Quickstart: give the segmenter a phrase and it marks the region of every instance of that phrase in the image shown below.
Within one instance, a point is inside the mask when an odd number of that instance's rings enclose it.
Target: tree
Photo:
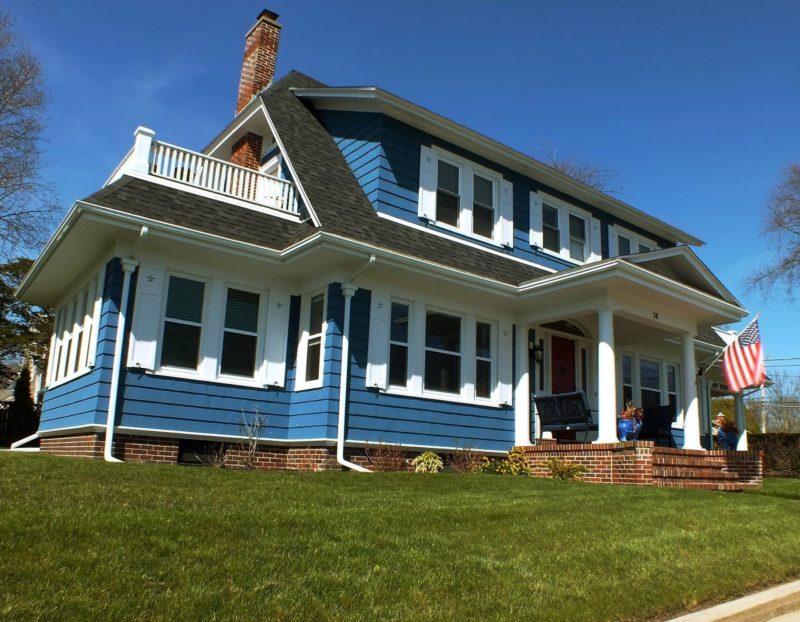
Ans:
[[[766,392],[765,408],[767,417],[767,432],[791,433],[800,432],[800,378],[783,371],[771,375],[772,386],[767,387]]]
[[[26,359],[36,363],[40,368],[44,368],[52,332],[53,315],[51,310],[21,302],[14,297],[14,292],[33,264],[32,259],[20,258],[0,265],[0,378],[12,378],[16,376],[17,371]]]
[[[38,425],[38,419],[31,393],[31,376],[28,367],[23,367],[14,387],[14,400],[9,408],[8,417],[8,440],[12,442],[28,436],[36,432]]]
[[[763,231],[772,243],[775,250],[773,262],[756,271],[747,281],[748,288],[761,290],[765,295],[779,285],[792,301],[794,289],[800,284],[800,164],[792,163],[785,170],[767,205],[768,210]]]
[[[46,239],[56,211],[51,190],[40,179],[39,172],[41,157],[40,147],[45,101],[42,72],[39,62],[27,48],[22,45],[12,27],[11,17],[0,11],[0,252],[5,257],[37,246]]]
[[[557,171],[599,191],[611,194],[618,194],[621,190],[617,182],[617,176],[616,172],[576,158],[559,156],[558,151],[550,146],[545,146],[542,150],[544,163]]]
[[[760,401],[747,401],[744,403],[745,413],[745,424],[746,430],[750,433],[760,433],[761,409]],[[711,413],[712,419],[719,413],[723,414],[732,422],[736,423],[735,403],[733,397],[721,397],[712,399],[711,408]]]

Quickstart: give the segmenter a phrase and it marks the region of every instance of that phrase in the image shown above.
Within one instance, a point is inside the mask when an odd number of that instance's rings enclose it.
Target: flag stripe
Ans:
[[[746,388],[763,384],[765,377],[765,371],[762,347],[757,320],[753,320],[726,349],[723,355],[723,365],[729,389],[733,392],[737,393]]]

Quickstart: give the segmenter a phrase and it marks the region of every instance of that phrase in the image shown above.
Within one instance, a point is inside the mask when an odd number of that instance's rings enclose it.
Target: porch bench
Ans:
[[[649,440],[654,441],[657,446],[676,447],[676,444],[672,435],[672,424],[676,414],[674,406],[666,405],[667,406],[649,407],[645,409],[641,428],[638,436],[638,440]]]
[[[594,431],[598,429],[597,424],[592,419],[591,414],[585,394],[581,391],[533,398],[540,421],[539,432],[581,431],[585,432],[588,438],[588,431]]]

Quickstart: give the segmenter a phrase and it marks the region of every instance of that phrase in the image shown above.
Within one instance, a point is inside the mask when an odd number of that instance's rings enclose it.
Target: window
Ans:
[[[550,254],[554,254],[571,261],[580,263],[600,260],[600,222],[592,218],[590,213],[564,201],[541,192],[530,192],[530,244]]]
[[[559,216],[558,209],[546,204],[543,207],[543,248],[556,253],[561,253],[561,248],[559,224]]]
[[[406,388],[408,382],[409,318],[409,305],[393,302],[391,308],[390,346],[389,361],[389,385]]]
[[[227,295],[220,369],[220,374],[248,377],[253,377],[256,369],[256,352],[258,337],[258,318],[260,302],[259,294],[236,289],[227,289]]]
[[[176,276],[170,276],[162,341],[161,366],[195,369],[198,367],[205,287],[205,283]]]
[[[459,227],[460,201],[460,172],[458,167],[440,160],[438,163],[438,176],[436,210],[436,221],[450,225],[455,227]]]
[[[645,410],[649,407],[653,407],[661,405],[661,364],[657,361],[641,358],[640,357],[639,368],[641,392],[641,405]]]
[[[648,408],[656,407],[669,404],[674,410],[676,414],[680,412],[679,390],[678,379],[680,367],[676,364],[632,353],[624,353],[621,357],[621,392],[622,406],[629,401],[644,408],[646,414]]]
[[[95,332],[94,328],[100,311],[99,298],[101,272],[79,290],[77,294],[56,310],[56,319],[48,372],[48,383],[51,384],[70,379],[91,368],[94,362]]]
[[[625,256],[637,253],[648,252],[658,249],[657,244],[651,240],[640,235],[632,232],[618,225],[615,225],[609,228],[609,243],[611,256]]]
[[[677,414],[680,409],[678,402],[678,390],[677,367],[671,364],[666,364],[667,378],[667,387],[668,403],[672,408],[673,412]]]
[[[569,239],[570,243],[569,252],[571,259],[582,262],[586,260],[585,247],[586,249],[586,220],[573,214],[569,214]]]
[[[460,393],[461,383],[461,318],[429,310],[426,315],[425,348],[425,362],[424,389],[450,393]]]
[[[492,379],[492,350],[491,325],[487,323],[478,321],[476,325],[476,358],[475,391],[476,397],[483,398],[490,398],[493,384]]]
[[[632,356],[627,354],[622,356],[622,380],[623,402],[622,407],[624,408],[628,403],[633,401],[633,386],[632,363]]]
[[[473,234],[492,239],[495,219],[494,202],[494,183],[490,180],[476,174],[473,178]]]
[[[467,159],[439,148],[429,148],[423,145],[421,149],[420,170],[420,186],[418,214],[421,218],[457,232],[465,236],[508,246],[513,246],[513,184],[503,179],[502,175]]]
[[[309,318],[307,328],[305,378],[306,382],[312,382],[320,379],[322,368],[322,350],[325,298],[324,294],[319,294],[310,299],[309,312]]]

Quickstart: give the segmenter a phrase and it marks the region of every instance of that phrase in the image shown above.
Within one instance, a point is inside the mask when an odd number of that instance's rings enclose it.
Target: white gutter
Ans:
[[[130,278],[132,273],[138,265],[138,261],[130,259],[122,259],[123,281],[115,340],[111,375],[111,379],[104,448],[104,459],[108,462],[123,462],[112,455],[113,439],[119,389],[119,379],[122,365],[121,361],[124,337],[126,325],[128,300],[130,288]]]
[[[349,381],[349,341],[351,306],[351,300],[358,288],[353,282],[361,273],[376,263],[376,255],[371,255],[367,263],[362,266],[341,286],[345,302],[342,335],[341,362],[337,436],[337,462],[347,468],[360,472],[371,472],[366,468],[346,460],[344,454],[346,435],[346,411],[347,393]]]
[[[17,441],[16,441],[10,445],[10,450],[23,451],[32,451],[35,449],[26,449],[22,447],[24,445],[30,442],[39,438],[38,432],[35,433]]]

